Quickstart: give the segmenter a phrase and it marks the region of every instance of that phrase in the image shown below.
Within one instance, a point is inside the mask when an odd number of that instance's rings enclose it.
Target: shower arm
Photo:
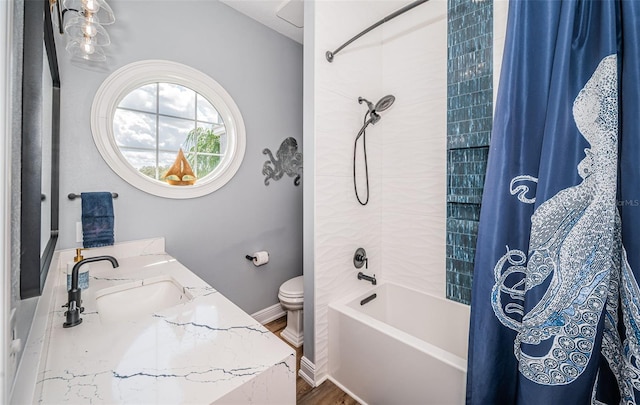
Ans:
[[[391,14],[385,17],[376,23],[367,28],[349,40],[332,52],[333,51],[327,51],[325,55],[327,60],[331,63],[335,55],[347,46],[364,35],[381,25],[402,14],[405,12],[410,10],[419,5],[430,0],[418,0],[413,2]]]

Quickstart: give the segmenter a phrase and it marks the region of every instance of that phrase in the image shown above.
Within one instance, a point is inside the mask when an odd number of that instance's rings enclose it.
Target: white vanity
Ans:
[[[84,257],[111,255],[119,261],[119,268],[113,268],[109,262],[90,262],[90,287],[82,292],[84,310],[81,324],[70,328],[63,328],[65,310],[62,306],[67,302],[66,281],[66,266],[73,258],[73,250],[57,252],[39,303],[32,331],[19,372],[12,402],[54,404],[72,403],[145,404],[210,404],[295,404],[296,359],[294,351],[259,323],[165,252],[164,239],[158,238],[87,250]]]

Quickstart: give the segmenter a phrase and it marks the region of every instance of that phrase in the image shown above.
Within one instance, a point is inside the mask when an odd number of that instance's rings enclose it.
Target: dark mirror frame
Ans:
[[[55,249],[58,237],[59,207],[59,163],[60,117],[60,80],[49,0],[24,0],[23,70],[22,85],[22,136],[21,165],[21,208],[20,231],[20,297],[24,299],[41,295],[44,284]],[[51,133],[45,133],[48,128],[42,128],[43,104],[43,70],[47,66],[52,77],[51,124]],[[50,237],[41,256],[41,204],[44,199],[50,199],[51,213]],[[51,190],[42,190],[42,154],[51,152]],[[43,137],[51,137],[51,151],[42,151]],[[43,58],[43,46],[46,53],[46,66]]]

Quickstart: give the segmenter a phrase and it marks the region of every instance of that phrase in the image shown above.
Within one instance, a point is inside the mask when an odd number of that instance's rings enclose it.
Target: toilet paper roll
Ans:
[[[269,260],[269,256],[268,252],[264,251],[258,251],[253,254],[254,258],[253,259],[253,264],[256,266],[260,266],[266,264]]]

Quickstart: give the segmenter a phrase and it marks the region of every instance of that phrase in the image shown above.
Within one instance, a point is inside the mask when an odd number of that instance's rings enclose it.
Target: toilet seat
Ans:
[[[286,295],[279,293],[278,296],[279,299],[288,303],[302,303],[303,301],[303,297],[302,295],[298,296]]]
[[[303,286],[303,276],[298,276],[287,281],[282,284],[279,290],[279,295],[286,298],[291,299],[302,298],[304,289]]]

